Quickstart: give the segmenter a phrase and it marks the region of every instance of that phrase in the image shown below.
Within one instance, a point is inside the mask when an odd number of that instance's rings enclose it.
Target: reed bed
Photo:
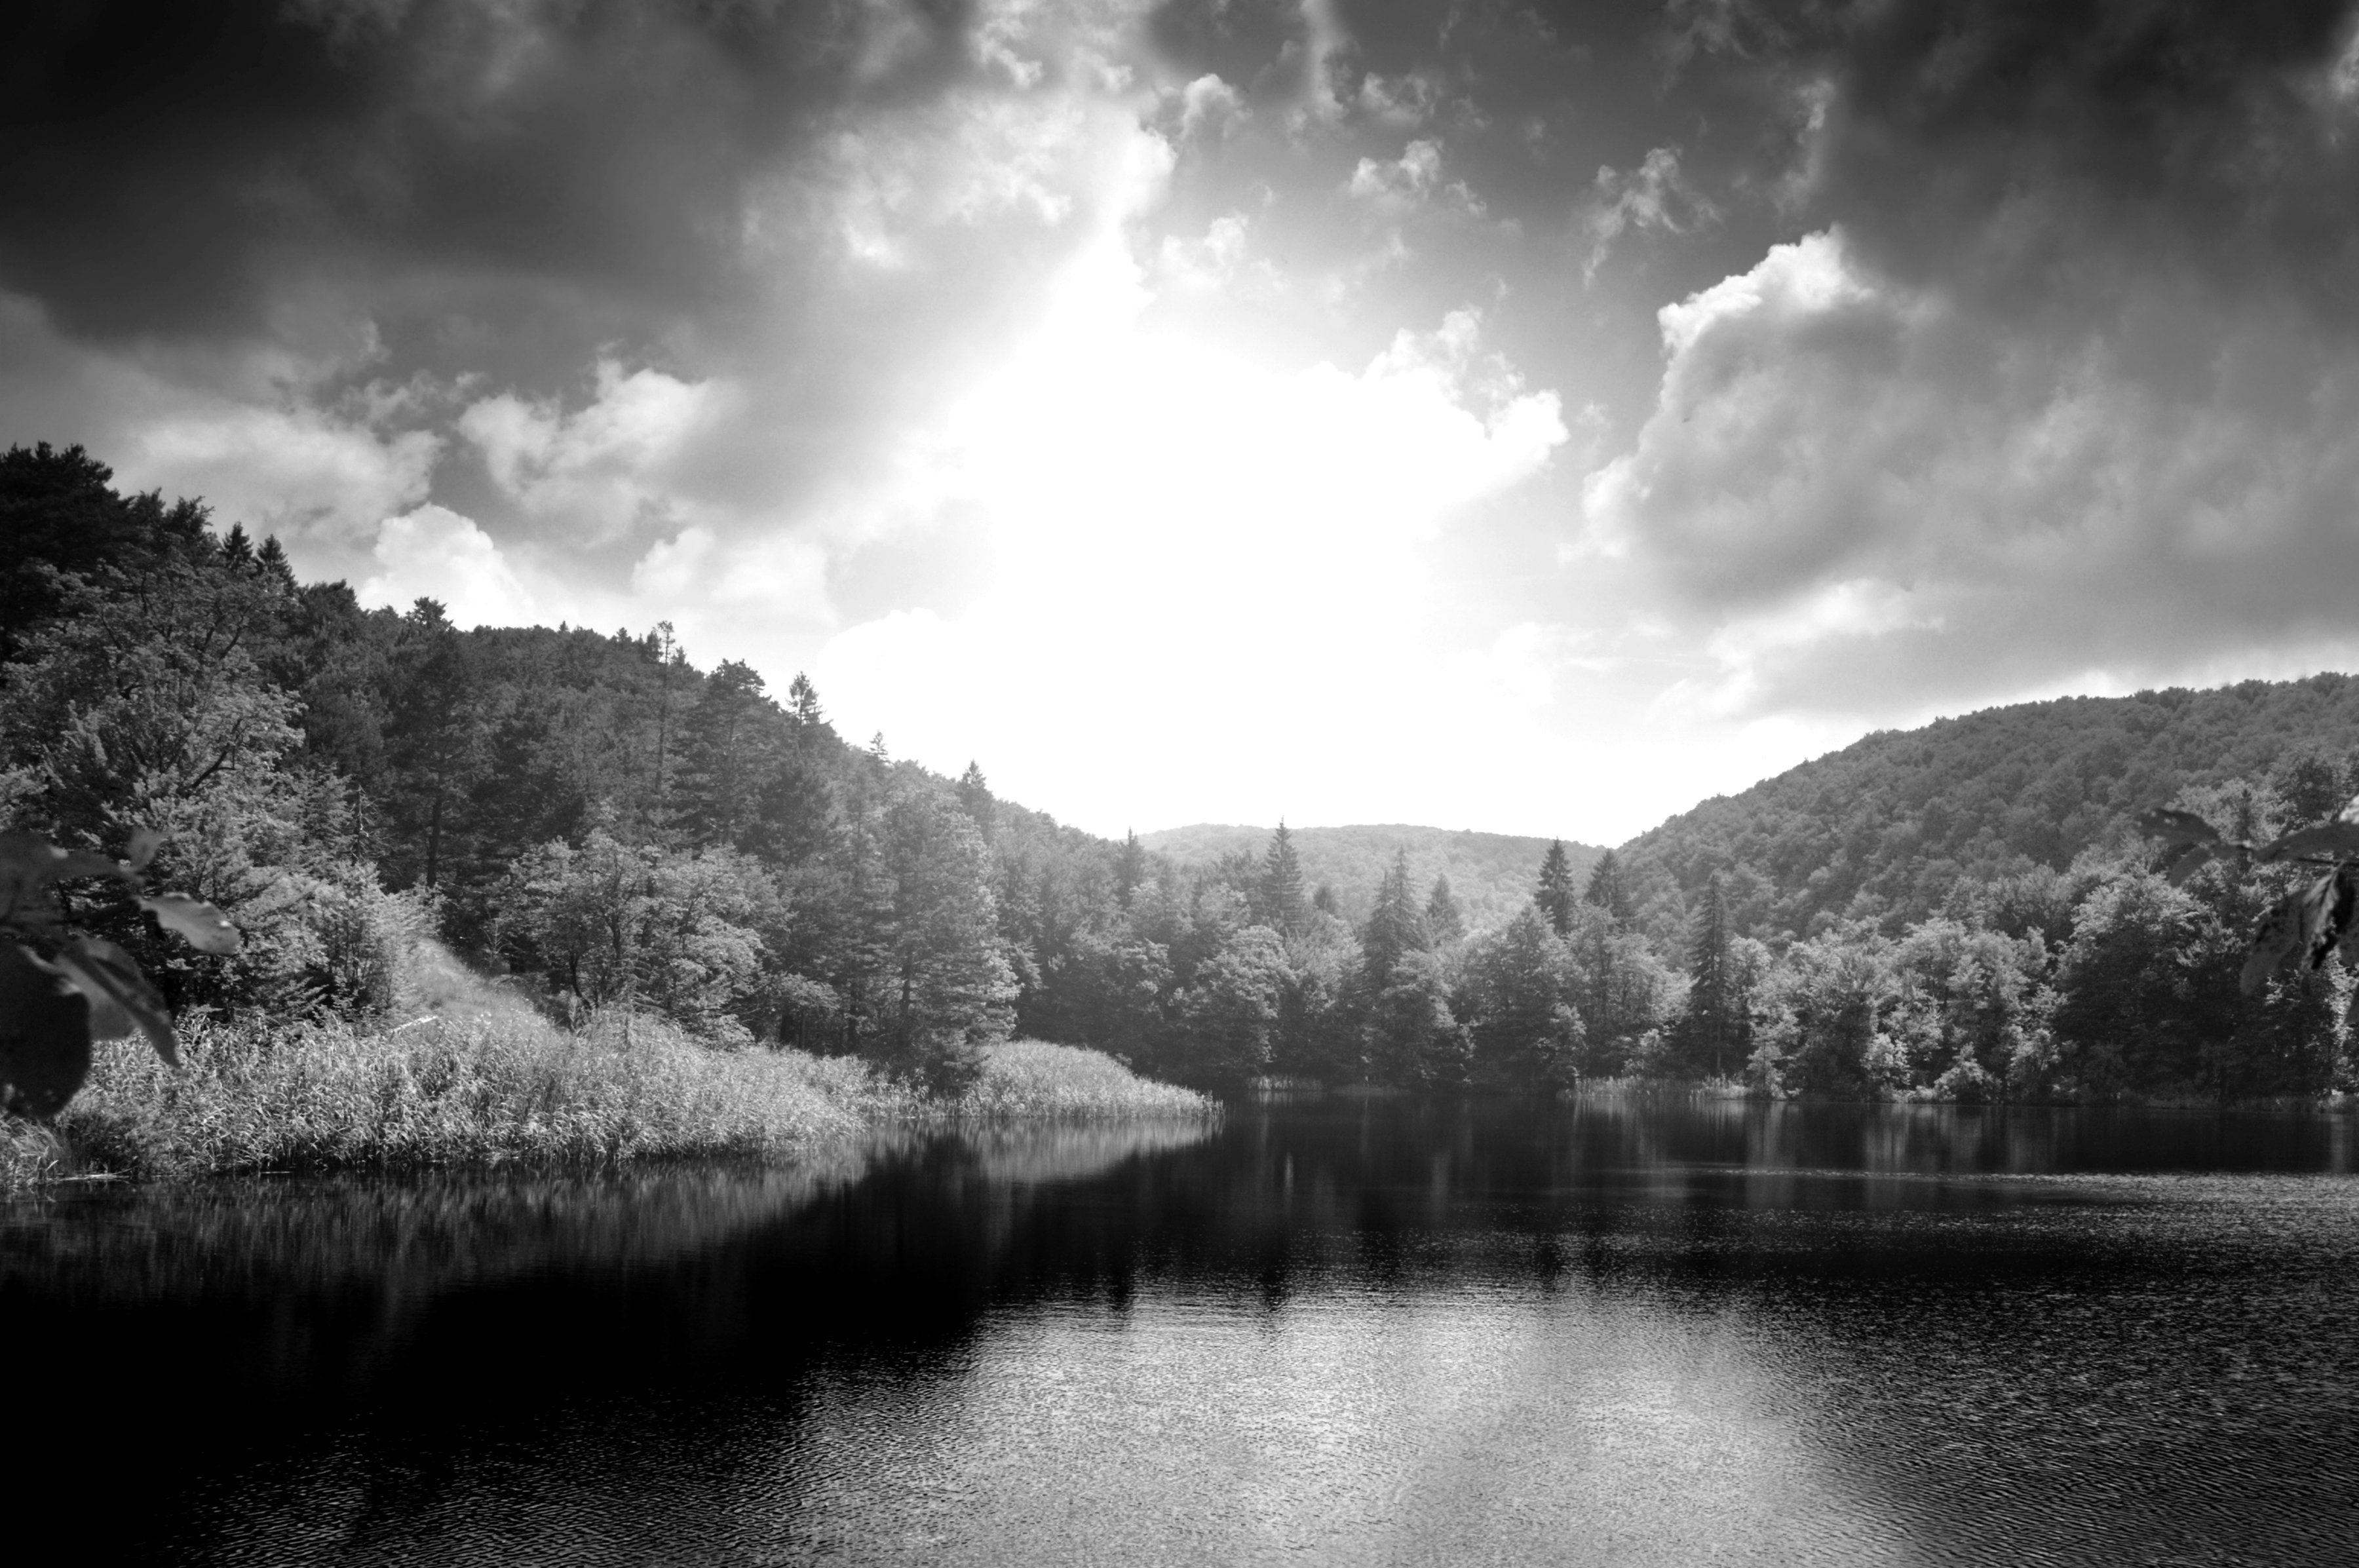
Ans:
[[[135,1175],[208,1174],[265,1171],[397,1170],[516,1163],[557,1169],[663,1159],[789,1158],[908,1113],[912,1098],[851,1062],[787,1053],[717,1051],[656,1020],[605,1018],[571,1032],[528,1016],[494,1016],[368,1029],[336,1022],[276,1027],[202,1024],[187,1030],[178,1072],[125,1045],[102,1049],[90,1080],[57,1124],[74,1166]]]
[[[27,1187],[64,1172],[65,1149],[54,1133],[43,1126],[14,1117],[0,1117],[0,1192]]]
[[[741,1160],[794,1163],[884,1127],[1136,1118],[1209,1120],[1218,1108],[1202,1095],[1139,1078],[1102,1052],[1029,1040],[989,1048],[979,1081],[956,1099],[930,1099],[852,1059],[713,1048],[658,1019],[609,1015],[570,1031],[521,1007],[493,1007],[371,1028],[333,1021],[277,1026],[195,1020],[183,1031],[183,1067],[170,1070],[128,1041],[100,1046],[91,1079],[51,1129],[18,1121],[0,1122],[0,1191],[66,1178],[206,1176],[263,1171],[407,1171],[445,1168],[589,1169],[650,1161]]]
[[[1729,1077],[1678,1078],[1628,1074],[1583,1078],[1562,1093],[1571,1097],[1694,1100],[1738,1100],[1767,1098],[1740,1079]]]
[[[663,1020],[616,1010],[571,1029],[556,1024],[508,984],[475,975],[431,938],[417,936],[402,956],[395,1012],[385,1019],[284,1023],[183,1018],[180,1069],[167,1068],[136,1041],[101,1042],[89,1080],[51,1127],[0,1117],[0,1192],[74,1178],[211,1176],[254,1172],[396,1171],[449,1168],[565,1171],[655,1162],[745,1160],[802,1165],[883,1130],[1030,1120],[1212,1119],[1218,1108],[1202,1095],[1139,1078],[1103,1052],[1028,1040],[987,1047],[980,1078],[961,1096],[937,1099],[880,1075],[860,1060],[713,1046]]]
[[[1032,1040],[1017,1040],[985,1048],[984,1071],[976,1083],[952,1105],[953,1113],[961,1120],[1086,1120],[1132,1117],[1208,1119],[1219,1114],[1217,1102],[1192,1091],[1139,1077],[1112,1057],[1096,1051]]]

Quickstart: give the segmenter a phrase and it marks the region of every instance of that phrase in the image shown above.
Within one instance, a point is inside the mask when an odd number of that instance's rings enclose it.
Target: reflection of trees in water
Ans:
[[[1232,1111],[1225,1127],[1155,1123],[913,1135],[792,1171],[694,1169],[596,1177],[217,1183],[86,1194],[0,1211],[0,1290],[77,1342],[125,1383],[169,1361],[168,1379],[235,1379],[256,1368],[279,1384],[399,1377],[419,1344],[460,1322],[496,1344],[516,1312],[543,1327],[514,1346],[518,1360],[550,1369],[619,1322],[653,1310],[657,1328],[583,1352],[580,1375],[595,1378],[691,1345],[696,1357],[728,1357],[751,1342],[795,1361],[846,1345],[962,1341],[993,1307],[1049,1298],[1124,1303],[1151,1279],[1278,1303],[1326,1283],[1386,1290],[1472,1276],[1543,1289],[1561,1277],[1614,1275],[1642,1254],[1664,1268],[1725,1268],[1769,1234],[1745,1216],[1807,1212],[1994,1209],[2046,1201],[2060,1189],[2017,1181],[1930,1181],[1928,1176],[2242,1166],[2352,1171],[2351,1118],[1771,1105],[1728,1101],[1443,1102],[1342,1097]],[[191,1313],[210,1325],[212,1354],[202,1366],[179,1364]]]
[[[847,1145],[789,1169],[690,1168],[576,1176],[475,1174],[399,1179],[240,1180],[95,1192],[0,1207],[0,1281],[17,1290],[82,1294],[118,1307],[209,1297],[275,1297],[290,1290],[374,1294],[386,1310],[504,1279],[582,1267],[637,1268],[699,1252],[790,1213],[861,1171],[867,1156]]]
[[[2193,1279],[2312,1281],[2354,1255],[2346,1182],[2272,1182],[2267,1206],[2234,1209],[2200,1182],[2116,1181],[2137,1202],[2117,1207],[2043,1203],[2078,1183],[1924,1180],[1921,1173],[2059,1169],[2131,1158],[2231,1163],[2268,1149],[2311,1169],[2350,1169],[2349,1121],[1693,1103],[1427,1102],[1341,1097],[1231,1113],[1225,1124],[989,1130],[972,1137],[910,1136],[825,1170],[652,1171],[610,1178],[229,1184],[108,1193],[7,1210],[0,1220],[0,1293],[22,1343],[56,1349],[26,1396],[60,1418],[54,1453],[87,1452],[155,1411],[203,1410],[228,1435],[193,1460],[198,1475],[237,1475],[258,1446],[302,1447],[288,1410],[365,1410],[365,1436],[349,1439],[360,1472],[405,1464],[410,1443],[471,1454],[510,1441],[538,1455],[549,1419],[571,1421],[600,1461],[627,1467],[630,1446],[598,1431],[608,1398],[660,1422],[647,1389],[684,1390],[679,1450],[707,1454],[726,1423],[693,1402],[700,1388],[792,1423],[821,1409],[858,1412],[875,1386],[956,1383],[1009,1321],[1131,1323],[1137,1310],[1278,1316],[1310,1309],[1537,1300],[1590,1317],[1616,1306],[1758,1323],[1743,1345],[1837,1417],[1876,1399],[1885,1432],[1923,1445],[1946,1441],[1940,1401],[1890,1393],[1928,1356],[1925,1387],[1967,1409],[2022,1393],[1973,1383],[1993,1362],[1973,1347],[2019,1339],[2060,1381],[2082,1349],[2120,1340],[2116,1301],[2166,1280],[2165,1306]],[[2168,1345],[2151,1357],[2190,1421],[2207,1386],[2166,1366]],[[2004,1289],[2037,1285],[2038,1311],[1986,1323]],[[1867,1464],[1886,1443],[1832,1428],[1814,1440]],[[2332,1291],[2295,1301],[2338,1334],[2350,1315]],[[2071,1345],[2041,1341],[2061,1301],[2079,1315]],[[2247,1314],[2202,1343],[2225,1356],[2259,1318]],[[1981,1433],[1985,1464],[2009,1462],[2006,1432]],[[1950,1482],[1910,1470],[1904,1490],[1932,1497]],[[777,1485],[774,1454],[748,1484]]]
[[[2359,1142],[2349,1116],[1764,1104],[1725,1100],[1588,1099],[1567,1105],[1338,1097],[1308,1104],[1234,1109],[1226,1131],[1172,1122],[986,1128],[954,1136],[906,1135],[789,1170],[696,1168],[598,1176],[223,1182],[92,1192],[0,1209],[0,1284],[32,1296],[71,1296],[125,1309],[202,1297],[225,1302],[328,1292],[386,1323],[442,1295],[530,1276],[604,1275],[661,1268],[732,1247],[785,1248],[820,1269],[853,1263],[879,1279],[906,1266],[914,1243],[970,1280],[951,1293],[971,1301],[1076,1268],[1102,1277],[1116,1257],[1240,1272],[1268,1284],[1299,1269],[1344,1266],[1336,1246],[1379,1270],[1399,1266],[1437,1236],[1473,1229],[1593,1229],[1632,1205],[1689,1211],[1734,1206],[1880,1207],[1884,1178],[2217,1168],[2353,1171]],[[1954,1186],[1911,1181],[1912,1203],[2016,1202],[2007,1181]],[[1028,1229],[1047,1202],[1071,1245],[1040,1242]],[[1104,1201],[1075,1206],[1040,1190],[1094,1182]]]
[[[1020,1184],[1085,1180],[1101,1174],[1125,1160],[1180,1149],[1204,1141],[1214,1130],[1203,1122],[1163,1120],[1122,1123],[1065,1124],[1042,1127],[984,1127],[962,1133],[941,1146],[946,1152],[973,1160],[978,1177],[987,1181]]]

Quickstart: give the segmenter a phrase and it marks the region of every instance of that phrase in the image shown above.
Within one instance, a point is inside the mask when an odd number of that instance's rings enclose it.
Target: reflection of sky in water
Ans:
[[[1037,1562],[1626,1562],[1903,1561],[1898,1534],[1815,1462],[1790,1416],[1791,1398],[1718,1320],[1576,1290],[1549,1296],[1479,1289],[1448,1293],[1321,1290],[1271,1311],[1232,1300],[1145,1299],[1123,1315],[1079,1307],[1010,1315],[992,1324],[957,1377],[820,1389],[779,1474],[798,1503],[783,1532],[799,1552],[912,1561],[990,1560],[1020,1541]]]
[[[231,1562],[2330,1563],[2343,1560],[2359,1500],[2359,1201],[2347,1121],[2276,1118],[1483,1108],[1332,1105],[1238,1113],[1216,1137],[1068,1128],[888,1149],[870,1166],[797,1177],[699,1171],[560,1182],[473,1180],[122,1194],[0,1219],[0,1288],[19,1332],[85,1335],[42,1407],[69,1412],[62,1453],[137,1426],[171,1456],[150,1537],[189,1560]]]

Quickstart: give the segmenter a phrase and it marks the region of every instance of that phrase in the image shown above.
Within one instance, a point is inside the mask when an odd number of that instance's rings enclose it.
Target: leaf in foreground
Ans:
[[[2240,990],[2250,996],[2301,942],[2301,906],[2309,889],[2303,889],[2286,896],[2266,912],[2256,926],[2240,976]]]
[[[231,954],[239,952],[243,940],[237,930],[216,907],[184,894],[168,893],[158,895],[143,895],[137,900],[140,906],[155,915],[161,925],[176,931],[201,952],[216,954]]]
[[[2174,844],[2190,845],[2220,842],[2221,834],[2208,821],[2191,811],[2167,808],[2152,808],[2136,818],[2136,825],[2142,833]]]
[[[59,848],[36,835],[23,833],[0,833],[0,916],[23,914],[49,883],[61,878],[102,876],[120,878],[126,874],[122,863],[89,852]]]
[[[0,942],[0,1105],[16,1115],[47,1117],[63,1106],[86,1077],[91,1058],[88,1004],[81,994],[64,982],[63,975],[16,942]]]
[[[2359,898],[2359,883],[2339,870],[2313,879],[2281,898],[2262,918],[2255,932],[2240,978],[2240,989],[2248,996],[2293,953],[2302,952],[2307,966],[2315,970],[2339,942]]]
[[[2313,883],[2310,890],[2310,913],[2305,930],[2307,967],[2313,971],[2321,968],[2351,926],[2354,906],[2359,906],[2359,874],[2347,863]]]
[[[83,935],[59,953],[54,964],[91,1003],[90,1033],[93,1039],[118,1038],[142,1032],[167,1064],[179,1064],[168,1005],[126,952],[105,940]]]
[[[2264,864],[2308,856],[2342,856],[2359,855],[2359,823],[2331,821],[2287,833],[2254,853],[2256,860]]]
[[[2167,879],[2171,886],[2181,887],[2220,854],[2220,846],[2207,844],[2195,845],[2180,852],[2171,863],[2167,872]]]
[[[144,827],[135,831],[130,837],[126,850],[125,862],[135,871],[144,871],[165,842],[163,833],[153,828]]]

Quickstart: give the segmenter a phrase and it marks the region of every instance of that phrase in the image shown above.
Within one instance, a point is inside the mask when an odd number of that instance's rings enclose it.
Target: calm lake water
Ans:
[[[1417,1105],[1339,1097],[1235,1107],[1220,1128],[1054,1129],[908,1143],[791,1173],[698,1170],[582,1180],[255,1181],[166,1191],[92,1190],[0,1205],[0,1319],[11,1355],[10,1483],[20,1519],[56,1497],[78,1557],[217,1563],[2353,1563],[2359,1552],[2359,1128],[2350,1117],[1630,1104]],[[115,1500],[96,1512],[64,1502],[97,1486]]]

